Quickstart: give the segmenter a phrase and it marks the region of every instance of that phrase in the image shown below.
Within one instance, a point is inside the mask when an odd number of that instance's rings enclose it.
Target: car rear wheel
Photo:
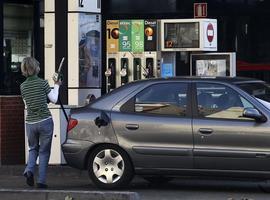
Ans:
[[[111,189],[119,187],[126,185],[130,182],[133,177],[133,168],[127,153],[118,147],[113,145],[108,144],[106,145],[98,146],[90,155],[88,169],[89,175],[92,180],[98,187],[106,189]]]

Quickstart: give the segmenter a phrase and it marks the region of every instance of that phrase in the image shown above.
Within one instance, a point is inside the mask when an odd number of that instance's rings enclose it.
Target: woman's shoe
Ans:
[[[44,189],[48,188],[48,185],[41,183],[37,183],[37,188]]]
[[[32,186],[34,186],[34,177],[32,172],[30,171],[26,171],[28,172],[24,173],[24,178],[25,176],[27,185]]]

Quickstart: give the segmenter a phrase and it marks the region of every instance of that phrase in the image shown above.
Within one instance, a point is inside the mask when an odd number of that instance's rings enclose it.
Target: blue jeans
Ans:
[[[27,165],[24,172],[25,174],[28,170],[34,174],[36,165],[37,157],[39,157],[39,172],[38,183],[42,183],[44,184],[46,183],[46,179],[47,169],[51,151],[51,147],[52,139],[54,124],[52,118],[51,118],[44,121],[38,123],[32,124],[26,124],[26,131],[28,139],[29,149],[29,156]]]

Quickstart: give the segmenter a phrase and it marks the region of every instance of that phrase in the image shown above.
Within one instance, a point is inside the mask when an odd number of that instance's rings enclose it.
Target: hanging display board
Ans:
[[[217,51],[217,19],[169,19],[167,20],[161,20],[161,50],[164,51]]]

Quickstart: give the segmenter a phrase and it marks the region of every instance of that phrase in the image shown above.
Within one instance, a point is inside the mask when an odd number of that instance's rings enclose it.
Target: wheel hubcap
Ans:
[[[114,183],[118,181],[122,176],[124,171],[124,161],[121,155],[116,151],[112,149],[106,149],[99,152],[94,159],[93,166],[93,170],[95,175],[101,182],[109,184],[110,183]]]

